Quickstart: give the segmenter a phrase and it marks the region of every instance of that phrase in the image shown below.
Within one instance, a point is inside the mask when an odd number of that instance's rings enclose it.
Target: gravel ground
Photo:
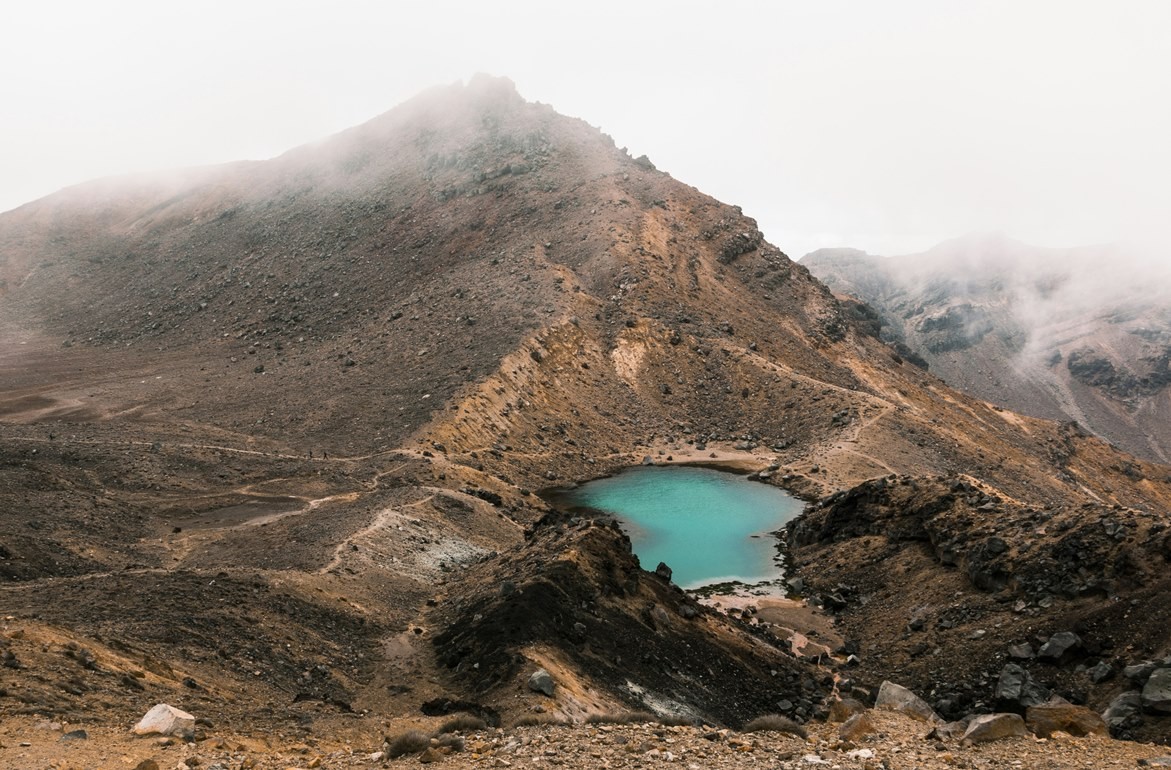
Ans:
[[[328,768],[411,766],[421,763],[453,768],[518,767],[550,767],[647,768],[656,766],[690,768],[840,768],[844,770],[926,770],[963,768],[1086,769],[1135,767],[1162,755],[1157,747],[1096,737],[1013,738],[972,746],[928,740],[929,726],[900,714],[872,711],[877,733],[855,744],[840,740],[836,724],[808,724],[809,738],[773,732],[746,734],[701,727],[672,727],[655,724],[552,726],[535,726],[464,734],[464,751],[438,750],[388,759],[376,731],[345,746],[315,742],[283,744],[271,736],[263,738],[213,735],[185,744],[166,739],[134,737],[127,732],[104,728],[89,730],[87,739],[62,738],[73,727],[17,718],[0,726],[0,767],[72,769],[95,768],[151,768],[151,761],[163,770]]]

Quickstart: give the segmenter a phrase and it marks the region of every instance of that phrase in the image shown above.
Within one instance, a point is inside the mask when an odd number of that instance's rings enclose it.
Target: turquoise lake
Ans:
[[[777,539],[771,534],[801,512],[803,503],[780,489],[727,472],[691,466],[637,467],[623,471],[611,477],[590,481],[558,497],[570,506],[605,511],[620,520],[644,569],[653,570],[661,560],[673,569],[673,582],[687,590],[730,581],[752,584],[778,579],[782,574],[777,552]]]

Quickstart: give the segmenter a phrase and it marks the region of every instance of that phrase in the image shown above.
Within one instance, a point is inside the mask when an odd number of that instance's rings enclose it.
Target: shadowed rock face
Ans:
[[[882,320],[881,336],[907,357],[918,354],[931,370],[958,388],[1026,414],[1076,421],[1134,453],[1164,462],[1171,458],[1171,420],[1168,363],[1171,358],[1171,292],[1166,291],[1166,268],[1159,262],[1145,263],[1135,256],[1107,249],[1055,250],[1035,248],[1003,238],[983,236],[946,242],[923,254],[886,259],[847,249],[820,250],[804,257],[801,262],[835,291],[870,303]]]
[[[223,720],[268,729],[359,714],[439,713],[463,703],[504,722],[545,703],[522,679],[539,665],[553,676],[556,699],[596,694],[599,704],[668,703],[733,724],[777,709],[808,717],[825,683],[776,648],[767,630],[704,610],[638,566],[618,532],[557,519],[531,490],[590,478],[642,460],[722,453],[813,500],[831,498],[808,522],[795,558],[816,592],[832,596],[862,662],[848,677],[859,687],[947,670],[999,669],[984,642],[948,632],[1026,599],[1025,609],[1002,620],[1005,635],[1044,623],[1055,634],[1070,610],[1094,628],[1129,628],[1143,651],[1167,642],[1149,561],[1171,502],[1167,469],[1125,455],[1073,426],[1018,416],[953,390],[875,337],[876,317],[861,304],[842,300],[760,236],[753,220],[618,149],[600,130],[523,100],[506,81],[480,79],[432,92],[352,130],[270,161],[80,185],[0,216],[0,559],[5,609],[27,626],[25,639],[13,639],[0,710],[63,714],[78,710],[128,724],[142,715],[138,693],[180,704],[179,694],[244,693],[222,709]],[[966,341],[965,355],[1002,336],[974,300],[931,330]],[[885,605],[950,624],[926,648],[883,636],[907,621],[868,614]],[[891,593],[859,610],[860,585]],[[1079,630],[1087,651],[1104,641]]]
[[[1058,695],[1100,712],[1133,683],[1117,676],[1120,660],[1132,663],[1136,682],[1157,667],[1143,658],[1163,654],[1169,642],[1163,625],[1171,615],[1165,572],[1169,556],[1165,516],[1112,506],[1021,505],[962,479],[889,477],[874,480],[825,498],[788,526],[792,564],[813,600],[837,615],[839,628],[847,639],[870,640],[868,655],[863,649],[855,676],[872,681],[895,669],[910,689],[935,693],[929,702],[949,719],[994,708],[1021,712]],[[1164,728],[1159,710],[1149,705],[1147,716],[1115,720],[1115,733],[1129,737],[1154,737]],[[966,650],[941,670],[935,653],[950,646]],[[1127,609],[1144,606],[1142,615]]]
[[[474,685],[479,696],[499,688],[511,691],[526,661],[522,651],[542,646],[559,650],[580,672],[618,694],[633,708],[654,710],[656,704],[672,704],[675,715],[689,715],[738,726],[760,714],[778,711],[778,703],[786,700],[793,715],[807,720],[828,691],[824,674],[781,651],[781,641],[764,629],[724,619],[657,575],[642,571],[627,538],[614,526],[600,525],[588,520],[561,526],[539,526],[523,546],[470,572],[459,597],[453,597],[434,613],[433,621],[440,630],[433,639],[440,662]]]

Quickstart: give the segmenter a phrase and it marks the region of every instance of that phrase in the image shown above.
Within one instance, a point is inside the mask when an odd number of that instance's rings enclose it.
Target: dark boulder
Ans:
[[[1065,631],[1053,634],[1038,652],[1038,659],[1059,662],[1067,655],[1075,652],[1083,648],[1083,643],[1080,637],[1072,632]]]
[[[549,672],[542,668],[533,672],[528,679],[527,684],[530,690],[552,697],[555,691],[555,684],[553,679]]]
[[[1050,697],[1050,692],[1043,686],[1035,682],[1027,671],[1017,664],[1005,664],[1000,673],[995,692],[995,697],[1001,707],[1022,710],[1032,706],[1038,706],[1047,702]]]
[[[1120,729],[1141,713],[1142,699],[1140,691],[1127,691],[1117,696],[1102,714],[1103,719],[1112,730]]]
[[[1019,660],[1028,660],[1035,658],[1035,652],[1032,646],[1026,642],[1008,647],[1008,657]]]
[[[1162,713],[1171,713],[1171,668],[1160,668],[1150,675],[1142,691],[1142,705],[1146,710]]]
[[[1106,681],[1114,676],[1114,670],[1109,664],[1104,661],[1100,661],[1099,663],[1087,670],[1087,674],[1092,682],[1096,684]]]

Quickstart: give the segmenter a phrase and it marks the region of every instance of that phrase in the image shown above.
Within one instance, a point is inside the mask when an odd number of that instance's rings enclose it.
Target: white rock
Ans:
[[[875,754],[874,751],[868,748],[864,748],[847,752],[847,757],[853,759],[858,759],[865,760],[874,758]]]
[[[195,730],[195,719],[193,715],[169,705],[160,703],[147,712],[133,730],[135,734],[141,735],[158,734],[166,736],[173,736],[188,740],[193,739]]]
[[[815,754],[809,754],[802,757],[803,761],[807,764],[816,765],[828,765],[832,763]]]

